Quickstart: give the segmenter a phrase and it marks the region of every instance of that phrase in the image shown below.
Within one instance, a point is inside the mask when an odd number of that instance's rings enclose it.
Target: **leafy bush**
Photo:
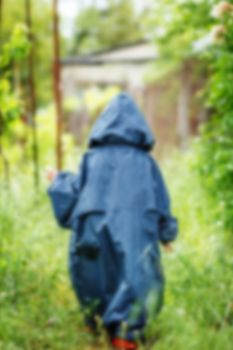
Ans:
[[[232,155],[233,143],[233,91],[232,87],[233,71],[233,47],[232,43],[233,33],[233,1],[232,4],[225,2],[215,7],[215,11],[218,18],[217,21],[222,23],[213,28],[215,42],[208,56],[210,60],[210,72],[211,70],[210,80],[208,85],[209,97],[208,105],[213,111],[211,119],[203,129],[198,149],[199,155],[198,163],[203,184],[207,190],[207,194],[214,199],[216,207],[216,213],[220,222],[227,230],[232,232],[233,228],[233,188],[232,184],[233,174],[233,159]]]

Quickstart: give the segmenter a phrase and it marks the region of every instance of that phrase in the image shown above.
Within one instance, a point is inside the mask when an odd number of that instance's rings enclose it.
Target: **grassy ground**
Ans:
[[[36,198],[28,188],[25,179],[13,184],[13,190],[9,193],[2,189],[0,201],[0,350],[37,350],[44,349],[59,350],[94,349],[92,337],[86,333],[82,321],[82,316],[70,286],[66,264],[69,233],[60,231],[55,225],[44,189]],[[180,221],[181,231],[180,237],[174,248],[174,252],[163,257],[167,281],[166,302],[164,309],[158,318],[150,322],[147,330],[150,341],[149,349],[168,350],[231,350],[233,335],[233,309],[232,250],[225,234],[211,216],[212,209],[203,196],[195,174],[187,170],[187,161],[178,159],[165,167],[173,199],[174,209]],[[105,349],[104,336],[100,341],[99,349]]]

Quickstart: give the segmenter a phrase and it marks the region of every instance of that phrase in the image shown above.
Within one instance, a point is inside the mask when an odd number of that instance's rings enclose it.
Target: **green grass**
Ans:
[[[67,251],[69,232],[61,231],[56,227],[44,189],[35,197],[26,179],[19,179],[13,185],[10,193],[2,188],[0,201],[0,350],[24,350],[43,349],[62,350],[91,349],[93,340],[85,331],[80,310],[71,289],[67,271]],[[163,256],[164,268],[167,280],[165,305],[159,317],[151,322],[147,331],[151,344],[148,349],[168,350],[231,350],[233,335],[233,282],[232,278],[233,264],[231,243],[213,216],[214,207],[204,198],[195,172],[189,170],[190,159],[186,157],[179,157],[165,165],[166,176],[172,194],[174,210],[180,221],[180,238],[174,246],[174,252]],[[101,339],[99,348],[104,350],[104,339]]]

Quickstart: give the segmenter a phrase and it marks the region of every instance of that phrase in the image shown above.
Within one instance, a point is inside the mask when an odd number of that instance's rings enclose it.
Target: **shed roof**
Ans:
[[[62,59],[61,64],[65,66],[76,65],[92,65],[115,64],[140,64],[150,62],[156,60],[158,57],[158,53],[154,44],[149,43],[144,41],[145,42],[141,42],[130,44],[96,53],[85,55],[75,56],[69,57]]]

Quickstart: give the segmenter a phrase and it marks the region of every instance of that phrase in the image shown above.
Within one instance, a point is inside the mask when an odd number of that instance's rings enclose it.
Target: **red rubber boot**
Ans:
[[[120,350],[137,350],[137,344],[135,342],[129,341],[119,338],[115,338],[111,341],[113,348],[113,349]]]

